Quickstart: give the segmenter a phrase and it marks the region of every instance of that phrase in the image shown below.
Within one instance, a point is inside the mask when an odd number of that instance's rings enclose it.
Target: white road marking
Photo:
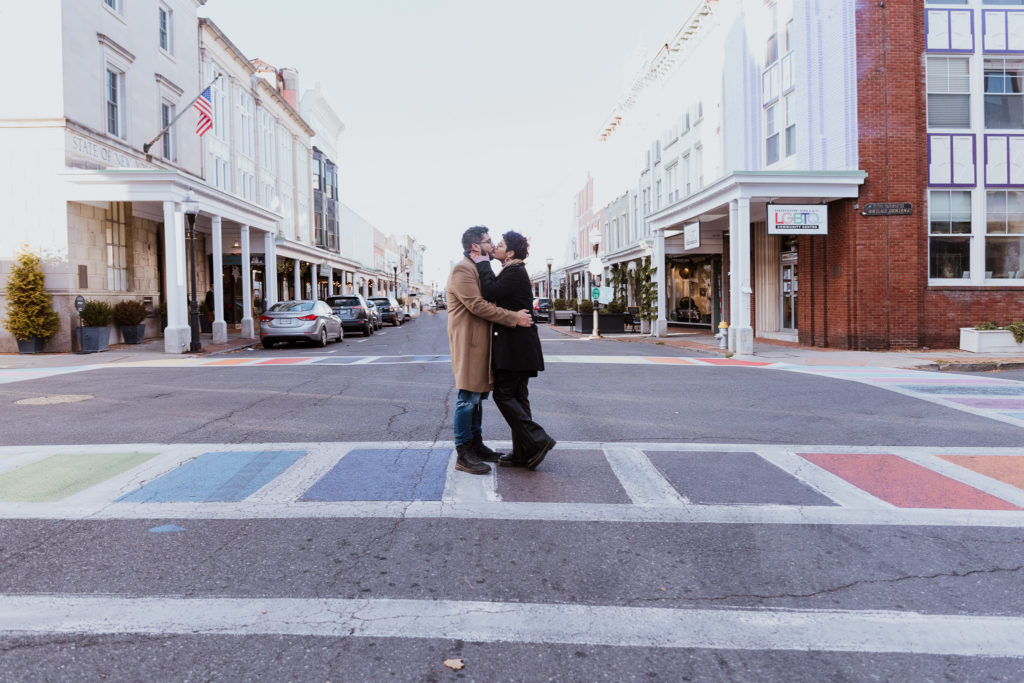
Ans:
[[[66,633],[83,634],[171,634],[298,635],[343,637],[406,638],[499,643],[516,642],[643,647],[755,650],[859,652],[998,657],[1020,657],[1024,650],[1024,617],[861,610],[795,610],[754,608],[692,609],[471,601],[394,599],[206,598],[84,596],[60,595],[0,595],[0,632],[14,634]]]
[[[444,504],[483,503],[497,502],[501,500],[496,491],[496,485],[497,463],[491,464],[491,471],[483,475],[476,475],[456,470],[455,465],[457,453],[453,445],[442,498]]]
[[[690,502],[671,485],[654,466],[643,452],[635,448],[607,446],[603,448],[607,461],[633,504],[647,506],[674,506],[685,505]]]
[[[788,447],[757,446],[754,450],[761,457],[840,505],[855,508],[875,508],[896,509],[893,505],[869,494],[830,472],[797,455],[795,449]]]

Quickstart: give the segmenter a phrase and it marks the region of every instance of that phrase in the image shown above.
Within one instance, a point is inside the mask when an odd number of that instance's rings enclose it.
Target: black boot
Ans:
[[[464,444],[456,446],[457,454],[456,469],[462,471],[472,474],[485,474],[490,472],[490,466],[479,460],[471,443]]]
[[[473,449],[478,459],[485,462],[496,462],[505,454],[494,451],[484,444],[481,436],[476,436],[469,444]]]

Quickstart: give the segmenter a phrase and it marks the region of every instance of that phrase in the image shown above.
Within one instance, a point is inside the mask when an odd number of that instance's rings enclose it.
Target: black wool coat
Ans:
[[[535,325],[511,328],[494,326],[492,341],[492,367],[496,370],[524,372],[534,376],[545,368],[538,331]],[[521,262],[508,265],[495,277],[489,261],[476,264],[480,275],[481,291],[484,298],[502,308],[514,311],[526,309],[532,311],[533,291],[525,265]]]

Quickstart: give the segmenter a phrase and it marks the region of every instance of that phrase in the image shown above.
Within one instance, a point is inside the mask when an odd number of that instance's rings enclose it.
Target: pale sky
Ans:
[[[588,170],[595,174],[598,208],[628,188],[602,186],[599,168],[610,162],[596,137],[604,120],[620,100],[643,64],[686,18],[695,0],[521,0],[515,3],[476,0],[209,0],[199,13],[213,20],[248,57],[298,69],[300,92],[318,84],[347,126],[339,141],[340,199],[385,233],[409,233],[427,245],[425,279],[444,283],[449,263],[462,255],[459,239],[464,228],[481,223],[491,228],[492,236],[513,228],[531,238],[530,271],[544,270],[549,255],[561,266],[572,229],[574,193],[584,184]],[[638,166],[643,147],[634,151]]]

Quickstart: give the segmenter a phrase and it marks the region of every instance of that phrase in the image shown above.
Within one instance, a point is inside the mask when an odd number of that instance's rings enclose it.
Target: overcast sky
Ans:
[[[298,69],[301,92],[318,84],[347,125],[339,141],[340,199],[385,233],[410,233],[426,244],[426,280],[445,281],[449,262],[460,256],[460,232],[474,224],[488,225],[493,234],[513,228],[532,238],[531,270],[543,270],[546,256],[561,264],[573,225],[573,200],[589,169],[595,173],[597,201],[604,203],[628,188],[601,185],[602,144],[596,142],[599,129],[643,64],[687,16],[694,0],[521,0],[515,3],[476,0],[210,0],[199,13],[212,19],[247,56]]]

